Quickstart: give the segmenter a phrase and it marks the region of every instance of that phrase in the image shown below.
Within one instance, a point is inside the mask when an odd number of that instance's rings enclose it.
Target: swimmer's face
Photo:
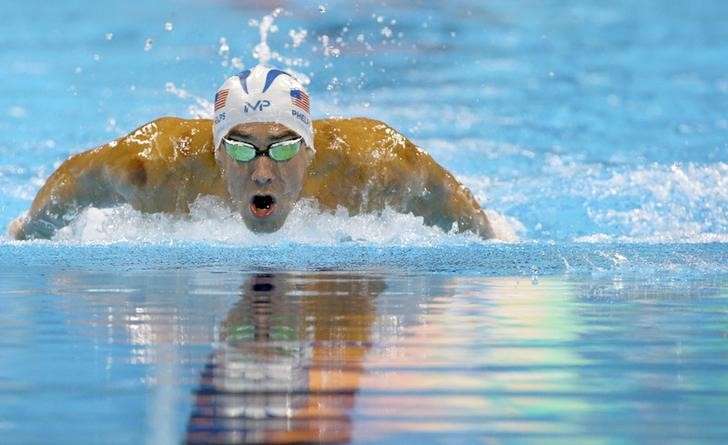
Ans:
[[[236,161],[226,152],[224,140],[216,150],[216,157],[233,204],[242,216],[247,227],[254,232],[272,232],[280,229],[301,192],[307,167],[312,158],[312,151],[302,142],[301,148],[295,156],[287,161],[276,161],[265,155],[259,155],[247,162]],[[265,151],[271,144],[299,138],[299,135],[282,125],[273,123],[249,123],[234,126],[225,138],[254,145],[259,151]]]

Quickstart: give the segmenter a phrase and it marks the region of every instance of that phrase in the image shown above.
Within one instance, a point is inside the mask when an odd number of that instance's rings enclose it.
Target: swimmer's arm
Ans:
[[[385,205],[399,211],[423,217],[424,223],[450,231],[456,223],[458,232],[473,232],[486,239],[496,237],[486,215],[468,189],[424,151],[419,149],[409,140],[383,122],[365,118],[354,118],[339,120],[318,121],[317,130],[322,144],[341,148],[324,150],[318,157],[316,180],[310,180],[311,190],[307,190],[304,196],[315,196],[324,207],[333,208],[341,205],[355,212],[381,211]],[[353,193],[341,192],[348,189],[355,189]],[[334,186],[343,183],[347,186]],[[341,166],[350,166],[342,170]]]
[[[458,232],[472,232],[486,239],[494,238],[495,234],[488,218],[471,192],[450,173],[427,154],[418,149],[408,141],[406,149],[417,151],[417,155],[406,169],[410,172],[419,172],[419,178],[417,186],[413,187],[413,194],[410,200],[406,202],[403,210],[422,217],[427,225],[437,226],[446,231],[451,230],[455,224]]]
[[[223,188],[217,179],[219,175],[210,147],[211,123],[206,120],[187,120],[165,117],[146,124],[126,136],[101,147],[78,154],[65,161],[51,176],[38,193],[27,215],[10,223],[9,234],[14,239],[49,238],[59,229],[67,225],[85,206],[109,207],[125,203],[140,211],[152,213],[157,212],[187,212],[189,203],[202,194],[220,195]],[[183,151],[176,149],[175,143],[184,140]]]
[[[57,230],[67,225],[85,206],[109,206],[119,201],[119,197],[108,178],[102,161],[104,152],[109,147],[103,147],[73,156],[65,161],[48,179],[36,196],[26,216],[17,219],[10,224],[9,233],[12,239],[23,240],[37,238],[51,238]]]

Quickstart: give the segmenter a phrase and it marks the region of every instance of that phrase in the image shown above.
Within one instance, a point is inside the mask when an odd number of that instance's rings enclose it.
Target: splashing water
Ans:
[[[268,44],[268,33],[278,31],[274,24],[276,18],[283,12],[283,8],[276,8],[270,14],[266,15],[260,20],[259,25],[260,42],[255,47],[253,51],[253,58],[257,59],[260,65],[268,65],[272,58],[273,54]]]
[[[172,82],[167,82],[165,85],[165,91],[178,97],[185,100],[191,100],[195,103],[188,106],[188,112],[192,117],[197,118],[211,119],[214,115],[214,105],[208,100],[193,94],[186,90],[178,87]]]
[[[197,200],[192,206],[188,217],[165,214],[144,214],[126,205],[107,209],[89,208],[84,210],[74,222],[57,233],[53,240],[66,243],[103,244],[122,242],[149,243],[197,242],[224,243],[228,245],[252,246],[256,245],[277,246],[292,244],[330,245],[353,243],[369,245],[395,245],[426,246],[450,244],[483,243],[481,239],[473,234],[446,233],[438,228],[425,226],[421,217],[400,213],[387,209],[380,215],[368,214],[350,216],[344,208],[333,214],[320,211],[313,202],[303,200],[295,205],[282,229],[272,234],[254,234],[246,228],[240,215],[234,213],[222,203],[212,197],[204,197]],[[501,239],[514,241],[516,234],[512,222],[495,212],[489,212],[495,230]]]
[[[305,59],[299,58],[287,57],[272,49],[268,43],[269,34],[279,31],[275,21],[284,11],[282,8],[276,8],[270,14],[266,15],[260,20],[251,20],[248,25],[258,28],[260,40],[255,46],[252,53],[252,57],[257,60],[260,65],[269,65],[272,60],[282,65],[304,85],[309,85],[311,81],[310,77],[294,68],[306,67],[308,63]],[[300,46],[306,38],[308,33],[304,28],[297,30],[290,30],[289,35],[292,41],[292,47],[296,48]]]

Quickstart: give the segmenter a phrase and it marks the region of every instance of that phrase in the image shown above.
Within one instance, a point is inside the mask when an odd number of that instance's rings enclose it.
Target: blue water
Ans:
[[[728,4],[720,1],[500,1],[412,5],[406,2],[288,2],[266,40],[283,65],[307,77],[317,117],[363,115],[384,120],[415,141],[467,185],[489,213],[503,242],[489,242],[428,228],[412,215],[326,215],[304,205],[295,210],[281,233],[252,236],[231,213],[212,202],[200,201],[189,218],[141,214],[129,208],[89,209],[52,241],[19,243],[0,238],[0,429],[4,443],[165,443],[223,441],[479,442],[726,442],[728,294]],[[77,1],[3,1],[0,49],[0,227],[25,211],[46,177],[70,154],[102,144],[162,115],[205,116],[213,91],[225,77],[253,64],[261,20],[273,7],[259,2],[156,1],[151,4]]]

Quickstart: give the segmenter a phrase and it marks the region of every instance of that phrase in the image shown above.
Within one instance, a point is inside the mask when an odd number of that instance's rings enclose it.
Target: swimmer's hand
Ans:
[[[10,239],[17,240],[21,240],[25,239],[24,230],[23,230],[27,220],[25,217],[18,217],[9,224],[8,230],[8,234]]]
[[[32,219],[26,216],[25,216],[14,219],[10,224],[8,228],[8,234],[11,239],[16,240],[45,239],[50,239],[58,228],[54,225],[41,219]]]

